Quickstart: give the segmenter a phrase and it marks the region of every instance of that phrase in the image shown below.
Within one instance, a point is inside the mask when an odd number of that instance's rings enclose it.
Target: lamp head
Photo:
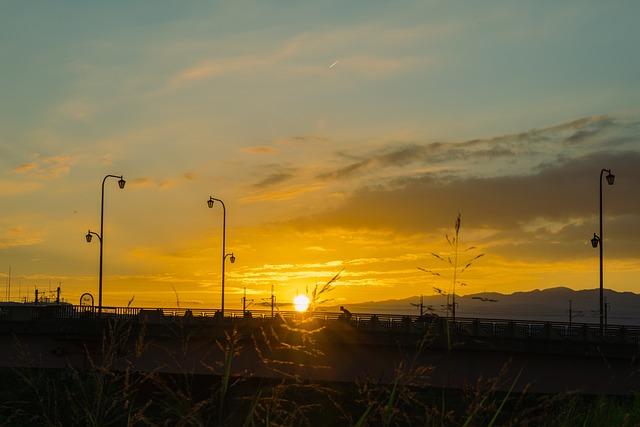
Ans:
[[[85,237],[87,242],[90,243],[92,239],[92,235],[90,231],[91,230],[89,230]]]
[[[606,179],[609,185],[613,185],[614,183],[615,177],[616,176],[612,174],[611,171],[608,171],[608,173],[606,177]]]
[[[210,198],[207,202],[208,207],[211,208],[213,207],[214,203],[214,201],[212,197],[210,197]]]
[[[230,261],[231,263],[235,263],[236,258],[233,254],[233,252],[230,257]]]
[[[118,182],[119,187],[120,189],[124,189],[126,182],[123,178],[122,176],[121,176]]]
[[[598,237],[594,232],[594,236],[591,240],[591,243],[593,248],[597,248],[600,241],[599,235]]]

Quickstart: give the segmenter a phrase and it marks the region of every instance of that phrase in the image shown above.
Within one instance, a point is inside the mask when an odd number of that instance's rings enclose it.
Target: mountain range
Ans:
[[[542,321],[554,321],[569,322],[569,315],[573,323],[599,323],[600,289],[574,290],[564,287],[556,287],[547,289],[507,294],[488,292],[462,296],[456,296],[456,317],[485,318]],[[434,313],[442,316],[446,315],[444,307],[447,301],[445,295],[432,295],[428,296],[416,296],[403,299],[347,304],[342,304],[353,313],[404,314],[419,315],[421,307],[423,313]],[[604,290],[606,321],[608,325],[640,325],[640,295],[630,292],[619,292],[611,290]],[[328,311],[339,311],[339,306],[327,307]]]

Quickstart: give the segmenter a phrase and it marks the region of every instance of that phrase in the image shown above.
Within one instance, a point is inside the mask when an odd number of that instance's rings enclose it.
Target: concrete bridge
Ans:
[[[591,324],[483,319],[425,317],[354,313],[351,321],[346,321],[337,313],[254,312],[249,316],[230,310],[224,318],[214,310],[105,308],[99,313],[92,307],[59,304],[42,306],[23,304],[0,307],[0,366],[89,369],[95,366],[117,369],[193,374],[222,375],[228,366],[232,375],[272,378],[296,378],[314,381],[369,381],[440,387],[494,387],[544,393],[580,392],[598,394],[631,394],[640,390],[640,327],[608,324],[601,337],[599,325]]]

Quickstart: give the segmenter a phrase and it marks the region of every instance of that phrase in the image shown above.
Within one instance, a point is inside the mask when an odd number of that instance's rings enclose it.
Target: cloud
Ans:
[[[273,73],[278,75],[301,74],[326,74],[337,71],[350,74],[374,78],[423,67],[426,61],[422,58],[408,53],[411,47],[423,43],[426,38],[443,33],[443,28],[433,25],[426,28],[422,26],[394,28],[382,28],[378,25],[365,24],[313,29],[276,40],[269,45],[264,39],[246,41],[228,40],[227,45],[234,45],[233,52],[258,52],[244,55],[210,57],[206,59],[199,58],[171,78],[171,86],[178,87],[186,83],[218,77],[254,73]],[[215,41],[214,46],[202,45],[196,50],[210,56],[209,52],[222,50],[219,46],[220,41]],[[330,70],[327,65],[334,62],[336,53],[340,55],[340,66]]]
[[[340,70],[345,69],[354,74],[371,78],[378,78],[397,73],[409,71],[424,67],[427,63],[425,59],[415,56],[393,57],[385,57],[370,55],[355,55],[351,57],[343,57],[340,62]]]
[[[43,234],[29,230],[21,226],[14,226],[0,226],[0,249],[4,249],[22,246],[30,246],[43,242]]]
[[[41,188],[41,184],[34,182],[18,182],[14,181],[0,180],[0,195],[6,197],[12,195],[25,193],[34,191]]]
[[[132,179],[128,181],[128,185],[134,187],[138,187],[155,186],[161,189],[166,189],[174,187],[177,185],[197,179],[197,174],[194,172],[187,172],[177,177],[165,179],[159,179],[152,177],[140,177]]]
[[[466,234],[480,245],[490,245],[491,254],[511,259],[542,260],[551,263],[588,256],[589,240],[598,225],[598,179],[601,168],[611,169],[618,178],[612,187],[605,186],[605,220],[609,238],[615,241],[608,248],[620,260],[640,257],[640,171],[640,148],[637,143],[638,122],[599,116],[520,133],[460,142],[414,143],[399,145],[391,142],[372,153],[335,152],[335,159],[344,165],[315,175],[314,179],[323,183],[325,194],[342,194],[340,198],[324,204],[327,210],[290,220],[289,224],[304,230],[320,230],[343,229],[345,235],[359,230],[386,230],[406,236],[417,235],[433,236],[450,231],[454,216],[461,211]]]
[[[295,177],[294,169],[290,169],[288,170],[284,170],[279,172],[275,172],[270,174],[259,182],[253,185],[254,187],[261,188],[270,187],[287,181]]]
[[[129,180],[130,186],[133,187],[143,187],[153,185],[155,184],[155,180],[149,177],[143,177],[139,178],[136,178]]]
[[[246,196],[239,199],[240,203],[246,203],[260,201],[282,201],[294,199],[299,196],[306,193],[317,191],[323,188],[321,185],[295,185],[268,192],[261,192]]]
[[[16,169],[15,167],[14,172],[22,173],[27,172],[29,172],[37,169],[39,165],[35,162],[29,162],[19,165]]]
[[[328,141],[328,138],[323,136],[310,135],[308,136],[294,136],[289,139],[298,142],[324,142]]]
[[[232,57],[206,61],[183,71],[173,78],[173,85],[180,85],[192,81],[206,79],[222,75],[226,75],[258,69],[264,70],[267,66],[273,63],[273,59],[247,56],[246,56],[244,57]]]
[[[241,149],[241,151],[246,153],[253,154],[268,154],[275,153],[276,150],[272,147],[266,146],[255,146],[253,147],[245,147]]]
[[[561,163],[568,158],[581,156],[616,143],[616,150],[633,149],[635,140],[632,136],[638,129],[638,123],[619,121],[607,116],[597,116],[577,120],[550,127],[512,134],[483,139],[476,139],[459,142],[403,143],[391,142],[371,153],[357,153],[341,151],[336,153],[337,160],[352,160],[350,162],[333,170],[317,174],[316,179],[323,181],[352,179],[374,173],[378,175],[388,174],[394,178],[407,172],[399,169],[413,166],[418,169],[429,169],[440,167],[442,172],[439,176],[454,179],[472,174],[483,175],[517,175],[533,173],[540,169],[541,165],[545,167]]]
[[[507,147],[493,146],[487,141],[476,140],[462,143],[442,143],[438,142],[423,145],[415,144],[406,145],[399,148],[385,148],[378,152],[334,171],[319,174],[317,178],[321,180],[340,180],[360,174],[372,169],[380,170],[390,168],[401,168],[413,164],[433,166],[439,164],[456,160],[483,159],[489,158],[493,160],[499,157],[513,156],[514,151]]]
[[[576,256],[576,247],[587,243],[593,232],[597,230],[598,200],[598,174],[603,164],[613,169],[618,177],[615,185],[607,190],[608,233],[616,236],[617,245],[628,248],[625,257],[640,257],[640,227],[628,225],[640,222],[640,171],[636,166],[640,161],[640,152],[623,152],[612,154],[598,153],[566,161],[533,174],[515,176],[471,177],[456,179],[444,182],[432,173],[404,177],[393,182],[388,187],[368,186],[357,189],[338,207],[312,218],[300,219],[295,222],[306,227],[322,228],[343,227],[347,229],[391,229],[401,233],[429,233],[450,228],[455,213],[461,212],[465,228],[488,230],[482,241],[492,242],[494,252],[514,257],[523,256],[552,260]],[[618,181],[623,175],[625,182]]]
[[[41,158],[36,153],[34,161],[24,163],[13,169],[13,172],[18,173],[22,173],[34,175],[40,178],[57,178],[70,174],[71,167],[76,161],[72,156],[65,154],[61,155],[57,155]]]

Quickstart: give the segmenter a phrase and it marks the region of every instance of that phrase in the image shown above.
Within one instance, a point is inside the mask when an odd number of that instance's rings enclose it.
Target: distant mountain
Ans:
[[[599,323],[599,289],[583,290],[576,291],[565,287],[554,288],[509,294],[490,292],[461,296],[456,296],[456,317],[467,317],[546,321],[569,321],[569,314],[571,309],[572,321],[576,323]],[[634,293],[605,290],[604,295],[606,302],[606,320],[609,325],[640,325],[640,295]],[[343,304],[353,313],[405,314],[420,315],[421,296],[415,296],[410,298],[352,304]],[[433,312],[441,316],[445,315],[444,306],[447,297],[439,295],[423,296],[422,300],[424,313]],[[324,308],[328,311],[339,311],[339,306]]]

